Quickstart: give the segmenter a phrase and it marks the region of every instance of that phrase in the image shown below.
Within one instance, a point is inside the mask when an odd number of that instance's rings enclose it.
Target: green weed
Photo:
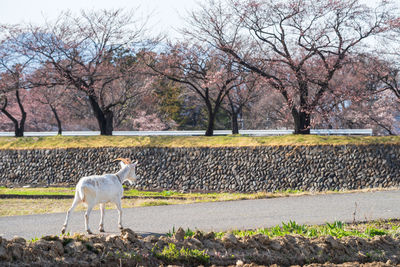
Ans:
[[[170,203],[166,201],[161,201],[154,200],[150,201],[146,201],[142,203],[141,204],[140,206],[148,207],[149,206],[159,206],[170,205]]]
[[[196,233],[189,228],[187,228],[187,230],[185,232],[185,238],[190,237],[194,237],[192,236]],[[171,232],[170,230],[167,234],[166,232],[166,236],[171,237],[176,233],[175,226],[174,225]]]
[[[175,225],[174,227],[173,225],[172,232],[170,230],[167,234],[166,232],[166,236],[171,237],[176,233],[175,229]]]
[[[37,237],[35,237],[30,240],[31,243],[35,243],[35,242],[39,241],[39,238]]]
[[[154,256],[168,264],[176,264],[177,262],[181,263],[194,264],[208,264],[210,260],[210,256],[204,251],[200,251],[196,249],[191,249],[182,247],[181,249],[178,249],[175,244],[171,243],[163,248],[162,252],[157,252],[155,247],[153,247],[153,252]]]
[[[291,219],[289,222],[285,224],[286,223],[282,222],[282,229],[286,234],[287,232],[292,233],[299,234],[303,234],[307,232],[306,226],[304,225],[298,225],[295,221],[291,221]]]
[[[362,232],[354,229],[349,229],[345,223],[340,221],[336,221],[332,223],[327,223],[324,225],[313,226],[301,225],[298,224],[294,221],[290,221],[286,223],[284,222],[280,225],[268,228],[262,228],[254,230],[235,230],[231,232],[238,237],[248,236],[252,236],[258,234],[266,235],[271,238],[275,237],[288,235],[293,234],[302,235],[302,236],[311,238],[313,237],[328,236],[332,236],[337,238],[341,238],[347,236],[356,236],[364,238],[371,238],[375,236],[388,235],[400,235],[400,226],[396,225],[393,225],[391,230],[380,229],[375,227],[369,226]],[[219,232],[215,234],[216,238],[222,238],[226,232]]]
[[[284,190],[278,190],[274,191],[274,193],[285,194],[297,194],[302,193],[305,191],[303,190],[291,189],[288,189]]]
[[[387,235],[388,233],[388,231],[381,229],[371,228],[367,228],[366,232],[365,233],[371,237],[378,236]]]

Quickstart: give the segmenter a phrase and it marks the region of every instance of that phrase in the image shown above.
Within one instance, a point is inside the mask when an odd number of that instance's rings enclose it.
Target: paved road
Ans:
[[[321,224],[338,220],[349,222],[353,220],[354,212],[357,221],[380,219],[400,218],[400,190],[362,193],[303,196],[269,199],[222,202],[150,207],[143,207],[124,209],[123,220],[123,225],[141,234],[147,234],[151,233],[162,234],[166,233],[181,226],[185,228],[213,231],[236,229],[249,229],[263,227],[268,227],[292,220],[300,224]],[[65,217],[64,213],[6,217],[0,217],[0,235],[8,239],[17,235],[29,239],[51,234],[59,234]],[[73,212],[67,232],[84,232],[83,212]],[[109,233],[117,233],[117,211],[107,209],[105,217],[105,230]],[[91,215],[90,225],[96,234],[99,218],[99,211],[94,211]]]

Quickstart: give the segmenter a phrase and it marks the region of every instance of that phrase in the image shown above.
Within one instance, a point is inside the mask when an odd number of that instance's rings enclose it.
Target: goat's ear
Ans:
[[[122,169],[123,168],[127,165],[125,164],[124,164],[121,160],[119,163]]]

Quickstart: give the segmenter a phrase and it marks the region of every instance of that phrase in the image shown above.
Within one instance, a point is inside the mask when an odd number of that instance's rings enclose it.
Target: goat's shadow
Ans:
[[[138,231],[134,231],[137,235],[142,237],[142,238],[153,235],[153,236],[160,237],[160,236],[164,236],[167,234],[163,234],[152,232],[146,232]],[[100,235],[104,236],[115,235],[120,235],[121,233],[121,231],[107,231],[107,230],[104,232],[93,231],[93,235]],[[83,234],[85,234],[84,232]]]

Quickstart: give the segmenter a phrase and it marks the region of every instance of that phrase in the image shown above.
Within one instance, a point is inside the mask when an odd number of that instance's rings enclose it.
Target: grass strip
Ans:
[[[73,196],[75,192],[75,188],[69,187],[49,187],[25,188],[24,187],[18,188],[9,188],[2,186],[0,188],[0,195],[36,195],[45,196],[50,195],[54,196],[56,195],[69,196]]]
[[[169,199],[167,198],[176,199],[194,199],[223,200],[232,200],[255,199],[279,196],[283,196],[302,193],[302,191],[296,190],[290,190],[272,193],[263,192],[255,193],[183,193],[171,190],[155,191],[144,191],[126,188],[124,192],[124,197],[137,198],[152,198]],[[26,188],[22,187],[18,188],[9,188],[2,186],[0,188],[0,195],[29,196],[74,196],[75,192],[75,187],[50,187],[46,188],[42,187],[32,188]]]
[[[227,136],[215,136],[211,137],[199,136],[61,136],[39,137],[24,137],[20,138],[10,137],[0,137],[0,149],[45,149],[68,148],[86,148],[109,147],[242,147],[265,146],[276,146],[291,145],[295,146],[314,145],[348,145],[391,144],[400,144],[400,136],[335,136],[301,135],[267,136],[260,137],[236,135],[231,135]]]
[[[224,192],[222,193],[215,192],[211,193],[200,192],[190,193],[184,193],[171,190],[155,191],[144,191],[125,187],[124,196],[126,198],[137,198],[166,199],[189,200],[196,200],[204,202],[210,201],[230,201],[239,200],[260,199],[308,195],[327,194],[344,193],[367,192],[390,190],[395,190],[398,188],[375,188],[358,190],[332,191],[315,192],[289,189],[288,190],[271,192],[241,193]],[[27,188],[23,187],[9,188],[4,186],[0,186],[0,198],[6,198],[19,197],[30,198],[28,197],[37,198],[35,197],[45,198],[47,195],[49,198],[68,197],[72,198],[75,193],[75,187],[45,187]]]

